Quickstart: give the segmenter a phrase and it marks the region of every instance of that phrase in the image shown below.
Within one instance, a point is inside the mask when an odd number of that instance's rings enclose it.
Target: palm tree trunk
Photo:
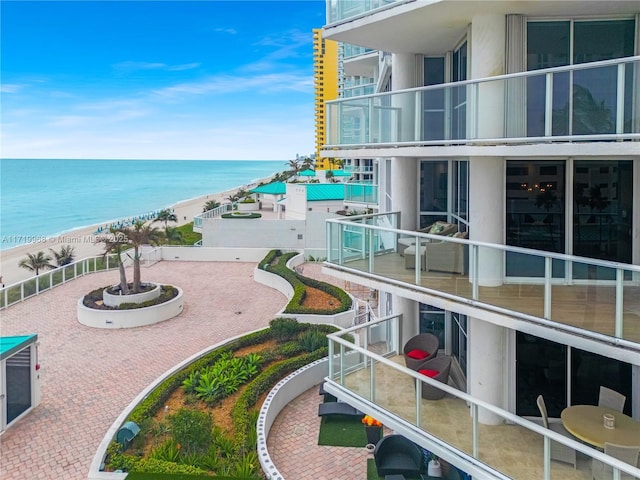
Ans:
[[[140,255],[138,247],[134,247],[133,283],[133,293],[139,293],[140,285],[141,272],[140,271]]]
[[[129,294],[129,292],[124,265],[120,260],[119,266],[120,284],[120,288],[123,295],[125,295]]]

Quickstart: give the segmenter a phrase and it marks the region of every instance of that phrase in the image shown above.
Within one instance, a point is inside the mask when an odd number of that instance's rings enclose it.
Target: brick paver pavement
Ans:
[[[286,480],[365,480],[367,473],[367,458],[373,458],[364,448],[321,446],[317,445],[320,423],[318,415],[318,405],[322,400],[316,387],[302,394],[288,404],[276,419],[271,428],[267,442],[271,459]]]
[[[70,283],[1,312],[1,335],[39,334],[43,400],[39,406],[0,436],[0,480],[82,480],[86,479],[91,461],[101,440],[115,419],[140,391],[167,370],[192,355],[222,340],[266,325],[286,303],[285,297],[276,291],[253,281],[254,264],[242,263],[161,262],[143,270],[143,280],[170,283],[180,286],[185,291],[185,307],[181,316],[159,324],[131,329],[113,330],[94,329],[79,324],[76,319],[76,301],[89,290],[118,281],[117,272],[93,274]]]

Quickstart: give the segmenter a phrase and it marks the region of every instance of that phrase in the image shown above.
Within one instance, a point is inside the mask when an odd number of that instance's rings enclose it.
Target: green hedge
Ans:
[[[281,276],[291,284],[294,290],[293,296],[285,308],[284,313],[293,314],[311,314],[330,315],[346,311],[350,309],[352,305],[352,300],[346,292],[336,286],[300,275],[287,267],[286,264],[290,259],[299,254],[295,252],[283,254],[278,250],[271,250],[259,264],[259,268]],[[320,290],[332,296],[338,300],[339,305],[332,309],[316,309],[303,306],[307,286]],[[278,262],[274,264],[277,258]]]
[[[227,213],[229,214],[225,214],[221,215],[221,218],[226,219],[254,219],[261,218],[262,215],[259,213],[242,214],[234,213]]]

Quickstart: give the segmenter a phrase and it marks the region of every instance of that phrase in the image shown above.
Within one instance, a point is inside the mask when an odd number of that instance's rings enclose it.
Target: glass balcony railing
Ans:
[[[345,202],[359,203],[363,204],[374,205],[378,205],[378,186],[370,183],[361,182],[359,183],[345,183],[345,193],[344,198]]]
[[[365,95],[369,95],[375,92],[376,84],[368,84],[366,85],[362,85],[344,86],[342,89],[342,98],[348,98]]]
[[[637,107],[638,89],[637,79],[640,74],[640,56],[493,77],[344,99],[327,102],[328,135],[327,148],[353,145],[444,144],[529,142],[534,139],[540,141],[640,139],[640,111]]]
[[[364,47],[345,43],[343,46],[343,51],[344,59],[347,59],[369,53],[376,51],[374,49]]]
[[[496,244],[491,244],[397,229],[398,213],[387,213],[327,220],[327,262],[372,277],[382,278],[393,283],[432,293],[449,300],[481,302],[484,309],[539,323],[544,326],[609,342],[612,336],[619,343],[628,342],[635,349],[640,342],[640,324],[636,318],[640,308],[640,266]],[[513,270],[526,272],[526,276],[504,277],[503,272]]]
[[[377,9],[382,8],[402,0],[327,0],[326,5],[327,10],[326,14],[327,22],[328,24],[341,21],[353,17],[359,16]]]
[[[373,416],[398,433],[407,435],[426,449],[456,464],[476,478],[546,479],[591,478],[591,459],[601,461],[613,468],[613,478],[628,478],[618,473],[640,476],[640,468],[621,461],[585,444],[559,434],[532,421],[513,414],[455,388],[420,374],[405,367],[398,344],[400,318],[393,316],[370,322],[328,336],[329,346],[329,371],[325,388],[345,399],[357,404],[357,408]],[[550,460],[551,441],[561,443],[585,456],[587,460],[578,462],[576,469]],[[422,395],[424,389],[444,391],[448,396],[439,400],[426,400]],[[480,417],[487,414],[503,421],[499,424],[488,425],[480,423]]]

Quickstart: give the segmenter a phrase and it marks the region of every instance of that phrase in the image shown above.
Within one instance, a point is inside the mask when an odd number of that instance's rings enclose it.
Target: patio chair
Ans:
[[[448,384],[450,370],[452,361],[452,357],[448,356],[435,357],[423,363],[417,368],[418,373],[422,374],[445,384]],[[438,400],[443,398],[447,395],[445,391],[423,382],[421,394],[423,399],[432,400]]]
[[[403,349],[404,360],[406,367],[415,370],[421,364],[437,355],[439,344],[439,339],[435,335],[428,333],[423,333],[410,338],[405,345]]]
[[[627,397],[613,390],[603,386],[600,386],[598,406],[610,408],[619,412],[623,411],[626,398]]]
[[[576,468],[577,461],[576,458],[576,451],[570,447],[557,442],[551,441],[550,448],[550,459],[572,464]],[[542,417],[543,426],[568,438],[575,438],[559,423],[549,424],[546,406],[542,395],[538,395],[536,402]]]
[[[422,452],[418,446],[403,436],[394,434],[386,436],[379,440],[374,451],[374,460],[378,476],[383,478],[387,475],[402,475],[413,478],[419,477],[423,470],[423,456]]]
[[[417,232],[430,234],[447,236],[447,235],[455,233],[457,230],[457,225],[440,221],[436,221],[435,223],[426,227],[416,230]],[[415,237],[407,237],[398,239],[398,253],[402,256],[404,256],[405,249],[410,246],[415,246]],[[428,239],[422,239],[423,242],[428,242]]]
[[[640,454],[640,446],[625,446],[608,443],[604,443],[604,453],[631,465],[638,466],[638,461]],[[610,466],[598,460],[594,459],[592,461],[592,477],[596,480],[609,480],[613,478],[613,468]],[[621,480],[630,480],[636,478],[623,473],[619,476]]]
[[[426,271],[435,271],[449,273],[465,274],[465,269],[466,245],[447,241],[432,241],[432,242],[421,244],[420,249],[420,269]],[[405,264],[405,269],[415,269],[416,255],[416,245],[411,245],[404,250]],[[466,238],[466,232],[464,232],[456,238]]]

